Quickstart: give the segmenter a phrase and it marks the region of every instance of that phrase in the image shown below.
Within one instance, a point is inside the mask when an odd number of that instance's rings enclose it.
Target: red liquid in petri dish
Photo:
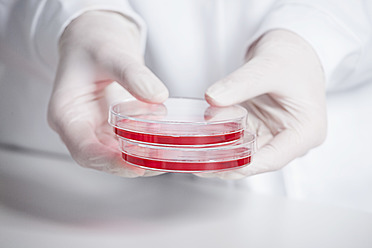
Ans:
[[[238,127],[236,123],[226,123],[207,126],[195,126],[195,129],[189,130],[181,125],[177,125],[167,126],[156,123],[148,123],[129,120],[123,120],[119,123],[119,127],[114,127],[114,133],[123,138],[149,143],[153,143],[167,145],[187,145],[191,146],[200,145],[207,145],[224,143],[239,140],[244,135],[244,130]],[[160,133],[164,129],[168,129],[168,133]],[[207,134],[205,135],[195,135],[195,132]]]
[[[125,154],[127,153],[121,153],[124,160],[132,164],[147,168],[151,170],[162,170],[178,172],[195,172],[224,170],[228,169],[232,169],[244,166],[250,164],[251,160],[251,156],[240,158],[235,160],[212,162],[181,162],[167,161],[152,159],[141,158],[136,156]]]
[[[218,135],[202,136],[180,136],[164,135],[144,134],[116,128],[114,128],[114,132],[121,137],[128,139],[149,143],[153,143],[169,145],[204,145],[224,143],[237,140],[241,138],[244,131],[242,130],[230,133]]]

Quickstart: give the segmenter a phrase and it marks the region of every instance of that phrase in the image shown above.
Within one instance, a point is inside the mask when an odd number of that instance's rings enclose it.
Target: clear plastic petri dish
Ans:
[[[206,101],[201,99],[181,98],[170,98],[162,104],[151,104],[132,99],[114,104],[110,108],[109,122],[113,127],[115,132],[119,137],[142,142],[156,144],[176,146],[202,146],[233,142],[242,138],[246,127],[247,115],[246,109],[238,105],[220,108],[210,106]]]
[[[249,165],[251,163],[252,157],[256,149],[256,136],[245,131],[243,138],[229,144],[203,147],[192,147],[166,146],[144,143],[128,139],[120,138],[119,142],[122,154],[122,158],[128,163],[141,168],[152,170],[167,172],[193,173],[200,172],[211,172],[235,169]]]

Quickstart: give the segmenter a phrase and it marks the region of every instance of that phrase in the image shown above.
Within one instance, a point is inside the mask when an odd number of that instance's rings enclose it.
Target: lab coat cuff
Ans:
[[[297,34],[309,43],[317,54],[323,68],[325,77],[327,84],[327,89],[332,89],[335,83],[345,78],[352,73],[353,69],[358,62],[361,52],[361,42],[351,31],[346,28],[332,16],[313,6],[298,4],[283,4],[277,6],[270,12],[251,39],[248,44],[252,44],[256,40],[264,34],[271,30],[280,29],[288,30]],[[346,60],[348,63],[341,63]]]
[[[58,48],[59,40],[63,32],[70,22],[85,12],[93,10],[102,10],[118,12],[135,23],[138,27],[140,34],[140,45],[143,54],[145,50],[146,36],[146,27],[144,22],[140,16],[131,9],[130,5],[126,1],[118,0],[85,0],[83,1],[46,1],[39,20],[39,24],[35,34],[35,39],[36,50],[42,61],[48,66],[55,66],[58,60]]]

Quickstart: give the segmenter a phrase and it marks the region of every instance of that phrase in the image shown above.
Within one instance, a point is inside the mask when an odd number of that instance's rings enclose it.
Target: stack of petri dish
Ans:
[[[256,136],[246,130],[247,116],[246,109],[238,105],[220,108],[210,106],[205,100],[188,98],[170,98],[162,104],[150,104],[133,99],[113,104],[110,108],[109,122],[118,138],[122,157],[127,163],[146,169],[168,172],[181,172],[186,173],[211,172],[236,169],[250,164],[256,145]]]

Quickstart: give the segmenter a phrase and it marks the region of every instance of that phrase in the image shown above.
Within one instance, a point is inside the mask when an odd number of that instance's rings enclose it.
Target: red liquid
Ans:
[[[121,137],[129,139],[148,143],[152,143],[172,145],[205,145],[223,143],[232,141],[237,140],[243,136],[243,130],[238,131],[225,134],[214,135],[206,136],[180,136],[162,135],[144,134],[116,128],[114,128],[114,132]]]
[[[251,156],[245,157],[240,159],[228,161],[212,162],[172,162],[142,158],[126,154],[127,153],[122,153],[123,159],[128,162],[136,165],[146,167],[149,169],[164,170],[189,172],[200,171],[211,171],[220,170],[231,169],[243,166],[249,164],[251,161]]]

